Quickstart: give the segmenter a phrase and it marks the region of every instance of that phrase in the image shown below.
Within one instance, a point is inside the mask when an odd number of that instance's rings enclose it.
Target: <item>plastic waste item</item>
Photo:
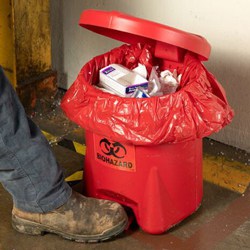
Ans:
[[[149,98],[150,97],[148,93],[147,95],[147,93],[143,88],[139,87],[138,87],[132,95],[131,97],[138,98]]]
[[[177,80],[179,84],[180,84],[182,76],[182,74],[180,74],[177,76]]]
[[[158,96],[163,95],[163,93],[161,90],[160,92],[161,88],[161,83],[160,83],[157,71],[158,66],[157,68],[157,66],[153,66],[149,78],[149,83],[148,92],[150,96]]]
[[[144,89],[148,89],[148,83],[147,79],[123,66],[118,64],[112,64],[102,68],[99,72],[99,76],[100,80],[99,84],[100,86],[112,91],[116,94],[122,97],[130,97],[132,93],[134,93],[137,88],[140,87]]]
[[[146,79],[148,74],[147,71],[146,66],[140,63],[139,63],[137,67],[132,70],[134,72],[140,75]]]
[[[175,69],[172,74],[172,72],[168,70],[165,70],[160,73],[160,77],[159,79],[161,86],[161,90],[165,96],[165,94],[168,94],[175,93],[177,89],[179,86],[177,71]]]
[[[165,70],[159,73],[158,72],[158,66],[154,66],[151,71],[149,79],[149,89],[148,91],[150,96],[160,96],[168,94],[175,93],[180,84],[181,76],[181,74],[177,75],[177,71],[175,68],[172,73],[170,70]]]

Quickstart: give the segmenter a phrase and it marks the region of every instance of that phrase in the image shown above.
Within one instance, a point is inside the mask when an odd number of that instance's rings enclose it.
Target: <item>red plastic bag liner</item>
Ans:
[[[94,58],[84,65],[75,81],[68,90],[62,100],[61,107],[70,119],[85,129],[97,134],[104,135],[113,140],[130,142],[136,145],[154,145],[164,143],[177,143],[204,137],[218,131],[231,122],[233,115],[233,111],[227,101],[224,90],[212,74],[208,72],[201,62],[197,58],[193,53],[187,52],[184,58],[183,65],[179,66],[177,70],[182,76],[179,90],[175,93],[158,97],[142,98],[125,98],[110,94],[97,89],[94,85],[98,84],[99,78],[99,70],[104,67],[110,64],[115,63],[121,64],[131,69],[137,66],[139,62],[145,65],[150,73],[151,66],[158,60],[152,56],[155,49],[148,45],[137,44],[135,45],[123,45],[104,54]]]

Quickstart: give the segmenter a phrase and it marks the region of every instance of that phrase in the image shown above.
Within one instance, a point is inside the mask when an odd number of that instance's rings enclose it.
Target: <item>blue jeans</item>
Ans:
[[[12,195],[14,204],[18,208],[25,211],[42,213],[50,211],[64,204],[70,197],[72,190],[64,180],[63,171],[58,165],[48,142],[39,129],[26,115],[24,109],[11,85],[5,76],[0,66],[0,181],[5,189]]]

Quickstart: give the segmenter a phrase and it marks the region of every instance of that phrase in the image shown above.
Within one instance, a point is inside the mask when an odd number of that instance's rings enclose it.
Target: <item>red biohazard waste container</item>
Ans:
[[[146,232],[154,234],[160,234],[172,227],[197,210],[201,203],[203,190],[202,169],[202,138],[218,131],[232,120],[233,112],[228,103],[223,89],[213,76],[200,62],[209,58],[210,46],[203,37],[178,30],[168,26],[113,11],[85,10],[80,17],[80,26],[95,32],[127,43],[104,54],[94,58],[84,65],[76,80],[66,93],[61,103],[61,107],[69,118],[85,128],[87,149],[85,158],[84,179],[86,190],[89,196],[116,201],[127,207],[131,208],[140,227]],[[164,96],[138,99],[134,98],[124,98],[100,91],[93,86],[98,83],[98,74],[100,69],[112,63],[118,63],[130,68],[137,66],[138,62],[145,64],[148,69],[155,63],[160,64],[162,69],[178,69],[182,74],[181,87],[176,93]]]

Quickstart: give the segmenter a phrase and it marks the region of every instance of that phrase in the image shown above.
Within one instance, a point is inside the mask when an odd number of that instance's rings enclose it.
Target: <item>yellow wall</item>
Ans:
[[[3,67],[8,77],[16,88],[17,86],[23,85],[37,77],[42,73],[51,70],[51,45],[50,22],[50,15],[49,0],[0,0],[0,63]]]
[[[16,44],[16,51],[17,73],[17,80],[18,84],[25,83],[27,79],[35,77],[41,73],[51,69],[51,50],[50,17],[49,0],[15,0],[14,3],[15,36]]]
[[[11,82],[14,86],[16,85],[15,60],[15,47],[14,45],[13,16],[12,1],[8,0],[0,0],[0,64],[3,68],[7,76]]]

